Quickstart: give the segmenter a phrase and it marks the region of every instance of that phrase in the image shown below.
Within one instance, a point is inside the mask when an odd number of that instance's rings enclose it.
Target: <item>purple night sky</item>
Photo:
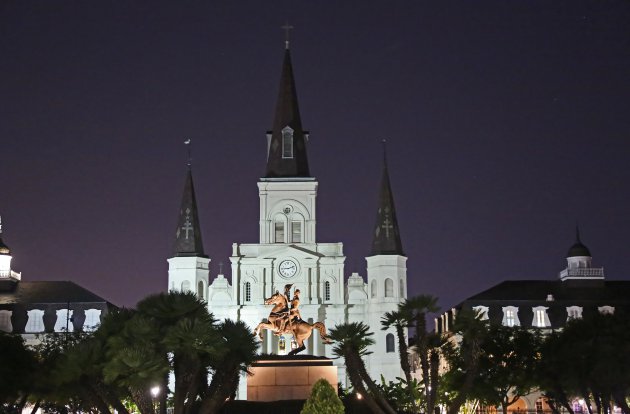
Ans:
[[[310,130],[309,163],[319,182],[318,239],[322,242],[344,242],[347,276],[355,270],[366,277],[364,257],[369,253],[381,171],[381,139],[387,138],[390,172],[403,244],[408,260],[409,294],[429,293],[438,296],[444,309],[505,279],[554,279],[565,264],[565,254],[573,242],[576,219],[596,266],[604,266],[609,280],[630,278],[630,1],[368,1],[358,2],[254,1],[250,2],[74,1],[15,1],[0,2],[0,206],[5,242],[13,249],[13,267],[26,280],[73,280],[118,305],[132,306],[145,295],[166,289],[167,273],[186,168],[185,137],[193,140],[193,169],[206,251],[211,258],[211,278],[217,274],[219,262],[228,263],[232,242],[258,242],[258,179],[265,171],[266,132],[271,126],[283,54],[283,23],[292,23],[292,55],[304,128]]]

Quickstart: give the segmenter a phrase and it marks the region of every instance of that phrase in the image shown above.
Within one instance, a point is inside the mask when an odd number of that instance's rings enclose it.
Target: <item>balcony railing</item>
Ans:
[[[17,280],[21,280],[21,273],[18,273],[11,270],[0,270],[0,279],[7,279],[11,278]]]
[[[568,277],[572,277],[581,278],[579,277],[588,278],[604,278],[604,268],[572,268],[570,269],[566,269],[560,272],[560,278],[563,279]]]

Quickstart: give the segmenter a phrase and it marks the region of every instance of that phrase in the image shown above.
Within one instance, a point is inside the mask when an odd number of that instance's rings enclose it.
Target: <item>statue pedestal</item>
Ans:
[[[247,401],[269,401],[284,400],[305,399],[309,397],[313,384],[321,378],[325,379],[337,390],[338,379],[337,368],[329,358],[306,355],[282,356],[270,355],[262,358],[251,365],[252,376],[247,376]]]

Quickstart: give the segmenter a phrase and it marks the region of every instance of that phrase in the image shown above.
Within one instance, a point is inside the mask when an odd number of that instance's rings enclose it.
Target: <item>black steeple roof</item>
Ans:
[[[591,257],[591,254],[588,248],[581,242],[580,237],[579,226],[576,226],[576,241],[570,248],[568,252],[567,257],[575,257],[584,256]]]
[[[389,176],[388,172],[386,155],[384,146],[383,153],[384,157],[383,162],[383,169],[380,194],[373,240],[371,255],[399,255],[404,256],[396,214]]]
[[[289,47],[285,52],[278,97],[273,125],[269,142],[266,173],[265,178],[310,177],[306,148],[306,133],[302,127]],[[293,138],[288,142],[284,142],[288,145],[283,145],[283,135]],[[290,143],[291,148],[287,147]]]
[[[184,256],[207,257],[204,252],[201,233],[201,228],[199,222],[197,205],[194,188],[192,174],[190,167],[189,167],[186,178],[179,217],[176,232],[176,237],[174,245],[174,255],[180,257]]]

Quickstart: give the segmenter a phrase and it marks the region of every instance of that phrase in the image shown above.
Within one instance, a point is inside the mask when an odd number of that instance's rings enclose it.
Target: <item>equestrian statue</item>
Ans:
[[[300,290],[295,288],[293,299],[290,301],[290,290],[293,284],[286,284],[284,294],[277,291],[269,298],[265,299],[265,305],[274,305],[266,322],[259,323],[254,332],[263,340],[262,329],[271,330],[274,335],[279,336],[286,334],[291,334],[299,347],[290,351],[287,355],[294,355],[306,349],[304,341],[311,336],[313,329],[317,329],[324,343],[329,344],[332,342],[326,334],[326,330],[325,325],[321,322],[317,322],[310,324],[302,319],[299,311],[300,297]]]

